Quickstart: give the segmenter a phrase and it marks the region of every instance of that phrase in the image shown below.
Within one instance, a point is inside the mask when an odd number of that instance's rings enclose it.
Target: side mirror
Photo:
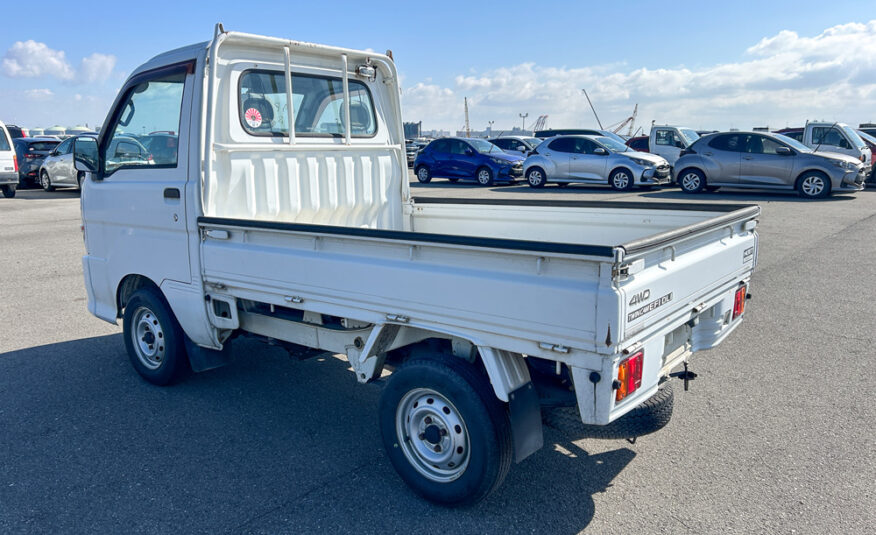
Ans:
[[[465,150],[465,155],[469,156],[473,156],[474,155],[474,151],[472,149],[468,148],[466,149]]]
[[[793,151],[788,147],[781,146],[776,148],[776,154],[779,155],[785,156],[789,156],[793,154]]]
[[[594,154],[599,155],[606,155],[609,153],[603,148],[599,147],[594,150]]]
[[[96,173],[99,169],[98,160],[99,158],[97,140],[91,137],[82,137],[74,139],[73,154],[74,166],[77,171]]]
[[[686,148],[683,142],[677,140],[675,145],[677,148],[684,149]]]

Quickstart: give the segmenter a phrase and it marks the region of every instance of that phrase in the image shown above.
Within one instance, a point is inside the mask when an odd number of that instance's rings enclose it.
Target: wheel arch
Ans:
[[[797,174],[794,180],[794,187],[796,190],[799,186],[800,182],[807,174],[814,173],[818,174],[824,177],[827,181],[830,186],[832,186],[832,180],[829,174],[822,169],[815,167],[805,169]]]
[[[630,175],[634,184],[636,181],[636,175],[628,165],[624,164],[618,164],[610,170],[607,174],[606,180],[610,183],[612,175],[619,170],[623,170],[627,171]]]
[[[683,174],[689,171],[696,171],[700,173],[705,181],[705,183],[709,183],[709,178],[708,174],[702,166],[694,165],[685,165],[681,170],[677,172],[675,182],[678,183],[680,179]]]
[[[138,274],[128,274],[122,278],[117,286],[116,293],[116,317],[121,318],[128,301],[133,294],[138,290],[144,287],[151,287],[157,290],[163,297],[163,293],[158,285],[146,276]]]

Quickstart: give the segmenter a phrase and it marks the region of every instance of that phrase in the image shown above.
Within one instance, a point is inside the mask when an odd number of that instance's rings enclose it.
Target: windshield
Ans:
[[[861,149],[865,148],[866,145],[856,131],[847,125],[843,125],[840,127],[846,136],[853,145],[858,148]]]
[[[609,150],[616,153],[625,152],[631,149],[624,144],[617,141],[612,138],[602,136],[592,138],[604,147]]]
[[[494,152],[503,152],[499,147],[485,140],[481,139],[468,139],[467,142],[471,145],[480,153],[484,154]]]
[[[529,148],[534,148],[540,144],[543,140],[539,138],[533,137],[525,137],[527,138],[523,138],[523,141],[531,147]]]
[[[870,143],[868,144],[876,145],[876,137],[874,137],[867,133],[859,130],[857,133],[864,141]]]
[[[784,143],[794,149],[802,153],[807,153],[812,152],[812,149],[808,147],[796,140],[790,137],[780,134],[773,134],[776,139]]]
[[[700,136],[694,130],[686,128],[679,128],[678,130],[682,135],[685,139],[688,145],[689,145],[696,141]]]

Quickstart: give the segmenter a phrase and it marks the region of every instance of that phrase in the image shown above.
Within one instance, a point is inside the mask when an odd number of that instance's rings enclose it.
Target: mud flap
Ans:
[[[509,408],[514,450],[514,462],[518,463],[540,449],[543,445],[543,434],[540,404],[537,392],[532,382],[528,382],[509,394]]]
[[[194,372],[201,372],[227,365],[232,361],[231,340],[224,342],[222,350],[216,350],[200,347],[185,335],[185,346],[191,367]]]

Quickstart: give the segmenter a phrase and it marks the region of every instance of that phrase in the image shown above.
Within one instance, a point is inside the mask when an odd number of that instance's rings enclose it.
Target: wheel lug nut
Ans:
[[[436,445],[434,448],[434,450],[436,453],[440,453],[441,451],[441,447],[440,445]]]
[[[424,433],[420,433],[418,436],[418,437],[420,440],[424,440],[425,439],[425,435]]]
[[[447,434],[447,430],[442,428],[439,432],[441,436],[446,436]]]
[[[427,424],[427,425],[432,423],[432,418],[427,416],[424,420],[425,424]]]

